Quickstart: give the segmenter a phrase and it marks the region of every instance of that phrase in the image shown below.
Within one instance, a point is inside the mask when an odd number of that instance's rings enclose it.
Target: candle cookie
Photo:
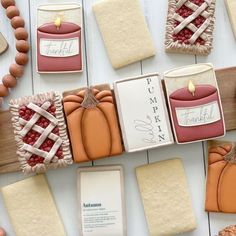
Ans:
[[[11,100],[10,105],[10,110],[13,116],[12,120],[17,144],[18,148],[17,152],[22,170],[27,173],[34,172],[43,172],[50,168],[62,167],[72,163],[72,157],[70,151],[70,146],[65,123],[61,101],[61,97],[53,92]]]
[[[171,117],[174,132],[177,143],[185,143],[210,139],[223,136],[225,135],[225,127],[220,96],[214,70],[212,64],[196,64],[171,70],[164,73],[164,78],[167,94]]]
[[[50,4],[46,5],[42,5],[38,7],[37,40],[37,69],[39,73],[63,73],[78,72],[82,71],[83,67],[82,58],[82,9],[81,5],[77,4]]]

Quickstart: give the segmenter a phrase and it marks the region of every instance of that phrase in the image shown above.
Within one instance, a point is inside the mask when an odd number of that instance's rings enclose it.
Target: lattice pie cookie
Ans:
[[[215,0],[169,0],[169,6],[167,19],[166,34],[166,39],[165,44],[167,52],[180,53],[194,54],[203,55],[208,55],[212,49],[212,45],[214,24],[215,18],[214,19],[215,4]]]
[[[27,173],[34,172],[43,172],[49,168],[55,168],[65,166],[73,163],[70,149],[70,145],[67,133],[61,102],[61,97],[53,92],[18,99],[10,101],[10,110],[13,116],[12,120],[14,128],[15,136],[18,148],[17,152],[22,170]]]

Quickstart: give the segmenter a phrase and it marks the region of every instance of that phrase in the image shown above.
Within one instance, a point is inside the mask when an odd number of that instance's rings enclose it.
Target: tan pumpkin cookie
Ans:
[[[69,131],[73,154],[75,162],[84,162],[110,156],[121,154],[123,150],[117,116],[111,90],[109,89],[101,90],[94,88],[87,88],[80,91],[75,91],[71,94],[65,93],[63,101]]]

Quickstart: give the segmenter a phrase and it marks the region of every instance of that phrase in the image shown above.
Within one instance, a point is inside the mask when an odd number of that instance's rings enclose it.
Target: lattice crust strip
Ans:
[[[213,33],[215,18],[214,19],[215,5],[215,0],[169,0],[169,4],[167,20],[166,27],[166,34],[165,47],[167,52],[180,53],[194,54],[201,55],[208,55],[212,49]]]
[[[60,95],[51,92],[34,96],[17,99],[10,102],[10,110],[13,116],[12,121],[14,129],[16,142],[18,147],[17,153],[18,155],[22,170],[27,173],[35,172],[39,173],[44,172],[49,168],[54,168],[66,166],[73,163],[70,148],[70,143],[68,137]]]

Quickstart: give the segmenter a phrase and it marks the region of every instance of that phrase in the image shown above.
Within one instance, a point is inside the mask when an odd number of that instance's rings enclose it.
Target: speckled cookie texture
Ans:
[[[102,0],[93,5],[93,10],[107,50],[112,66],[116,69],[141,60],[149,57],[155,55],[155,50],[152,38],[148,28],[144,17],[142,12],[139,0]]]
[[[174,235],[194,230],[196,227],[196,220],[193,212],[184,169],[181,159],[176,159],[162,161],[142,166],[136,168],[136,174],[142,199],[149,230],[151,236],[165,236]]]
[[[37,175],[26,179],[9,185],[1,188],[1,192],[5,203],[5,206],[8,212],[10,220],[15,232],[15,236],[66,236],[65,230],[54,201],[48,184],[46,179],[44,175]]]

